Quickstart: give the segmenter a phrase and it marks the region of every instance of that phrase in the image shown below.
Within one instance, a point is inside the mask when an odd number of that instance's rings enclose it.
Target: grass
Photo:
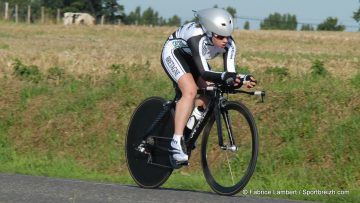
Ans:
[[[60,26],[26,26],[5,24],[0,33],[0,172],[50,176],[133,184],[126,167],[123,147],[127,127],[132,111],[146,97],[157,95],[170,99],[173,93],[171,84],[161,69],[158,60],[163,40],[174,28],[118,27],[109,26],[99,27],[74,27],[70,29]],[[273,192],[265,195],[257,194],[253,195],[330,202],[358,202],[360,191],[359,157],[360,107],[360,66],[357,49],[360,45],[359,39],[352,33],[313,33],[265,31],[261,32],[240,31],[235,33],[235,39],[238,43],[238,70],[254,74],[260,82],[258,88],[268,91],[264,103],[258,103],[253,98],[233,96],[232,99],[243,101],[255,115],[260,135],[260,151],[256,172],[245,190],[254,192],[290,190],[298,191],[296,195],[277,194]],[[199,164],[195,159],[190,166],[175,171],[163,187],[211,191],[204,178]],[[302,191],[323,190],[350,191],[347,195],[308,195]],[[142,43],[137,51],[132,51],[140,37]],[[194,158],[199,156],[199,148],[194,151]],[[218,67],[220,62],[216,61],[211,65]]]

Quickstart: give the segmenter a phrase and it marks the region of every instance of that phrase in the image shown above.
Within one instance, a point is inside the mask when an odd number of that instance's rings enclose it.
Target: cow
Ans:
[[[64,14],[64,19],[63,17],[64,23],[64,25],[70,25],[74,24],[79,25],[81,24],[86,25],[94,25],[95,23],[95,18],[89,14],[87,13],[77,13],[67,12],[65,13]]]

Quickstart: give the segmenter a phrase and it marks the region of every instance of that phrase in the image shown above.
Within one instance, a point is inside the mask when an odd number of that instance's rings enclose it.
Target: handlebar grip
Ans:
[[[254,91],[254,95],[263,96],[265,96],[265,91]]]

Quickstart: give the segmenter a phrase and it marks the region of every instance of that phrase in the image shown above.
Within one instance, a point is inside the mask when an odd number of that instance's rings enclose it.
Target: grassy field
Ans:
[[[160,65],[159,58],[164,39],[176,28],[166,27],[140,27],[122,26],[66,27],[59,25],[15,25],[0,22],[0,172],[51,176],[134,184],[127,171],[123,149],[127,125],[133,109],[146,97],[157,95],[171,99],[173,92],[171,84]],[[236,31],[234,35],[237,45],[237,67],[239,71],[252,73],[260,82],[257,89],[265,89],[268,95],[263,104],[252,98],[238,97],[231,98],[244,102],[255,115],[260,135],[260,152],[256,171],[246,190],[256,196],[262,196],[330,202],[357,202],[360,198],[360,93],[360,39],[358,33],[330,32],[243,31]],[[195,149],[190,166],[175,171],[164,187],[181,188],[210,191],[202,174],[199,161],[199,149]],[[310,193],[317,190],[339,192],[344,194],[319,195]],[[210,63],[216,69],[221,69],[221,59]],[[297,191],[297,195],[277,194],[284,190]],[[271,191],[270,194],[259,194],[259,191]]]

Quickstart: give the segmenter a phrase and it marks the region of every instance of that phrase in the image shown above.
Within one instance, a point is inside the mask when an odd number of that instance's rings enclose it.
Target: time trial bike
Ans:
[[[265,91],[246,91],[238,89],[234,89],[223,85],[214,85],[198,90],[198,95],[207,97],[209,102],[199,120],[191,131],[184,135],[183,149],[185,148],[190,160],[191,153],[201,132],[203,132],[201,147],[201,164],[206,181],[215,192],[222,195],[234,195],[243,189],[249,181],[254,172],[258,153],[258,132],[253,115],[250,111],[243,103],[236,101],[229,101],[227,96],[230,94],[237,94],[260,95],[262,100],[265,95]],[[161,186],[169,177],[174,169],[182,167],[182,165],[178,165],[172,161],[171,154],[169,150],[170,144],[174,131],[174,115],[176,103],[180,98],[182,93],[176,86],[175,90],[176,94],[173,100],[166,100],[160,97],[151,97],[144,100],[135,110],[132,116],[128,127],[126,139],[125,149],[127,164],[130,173],[135,182],[141,187],[146,188],[155,188]]]

